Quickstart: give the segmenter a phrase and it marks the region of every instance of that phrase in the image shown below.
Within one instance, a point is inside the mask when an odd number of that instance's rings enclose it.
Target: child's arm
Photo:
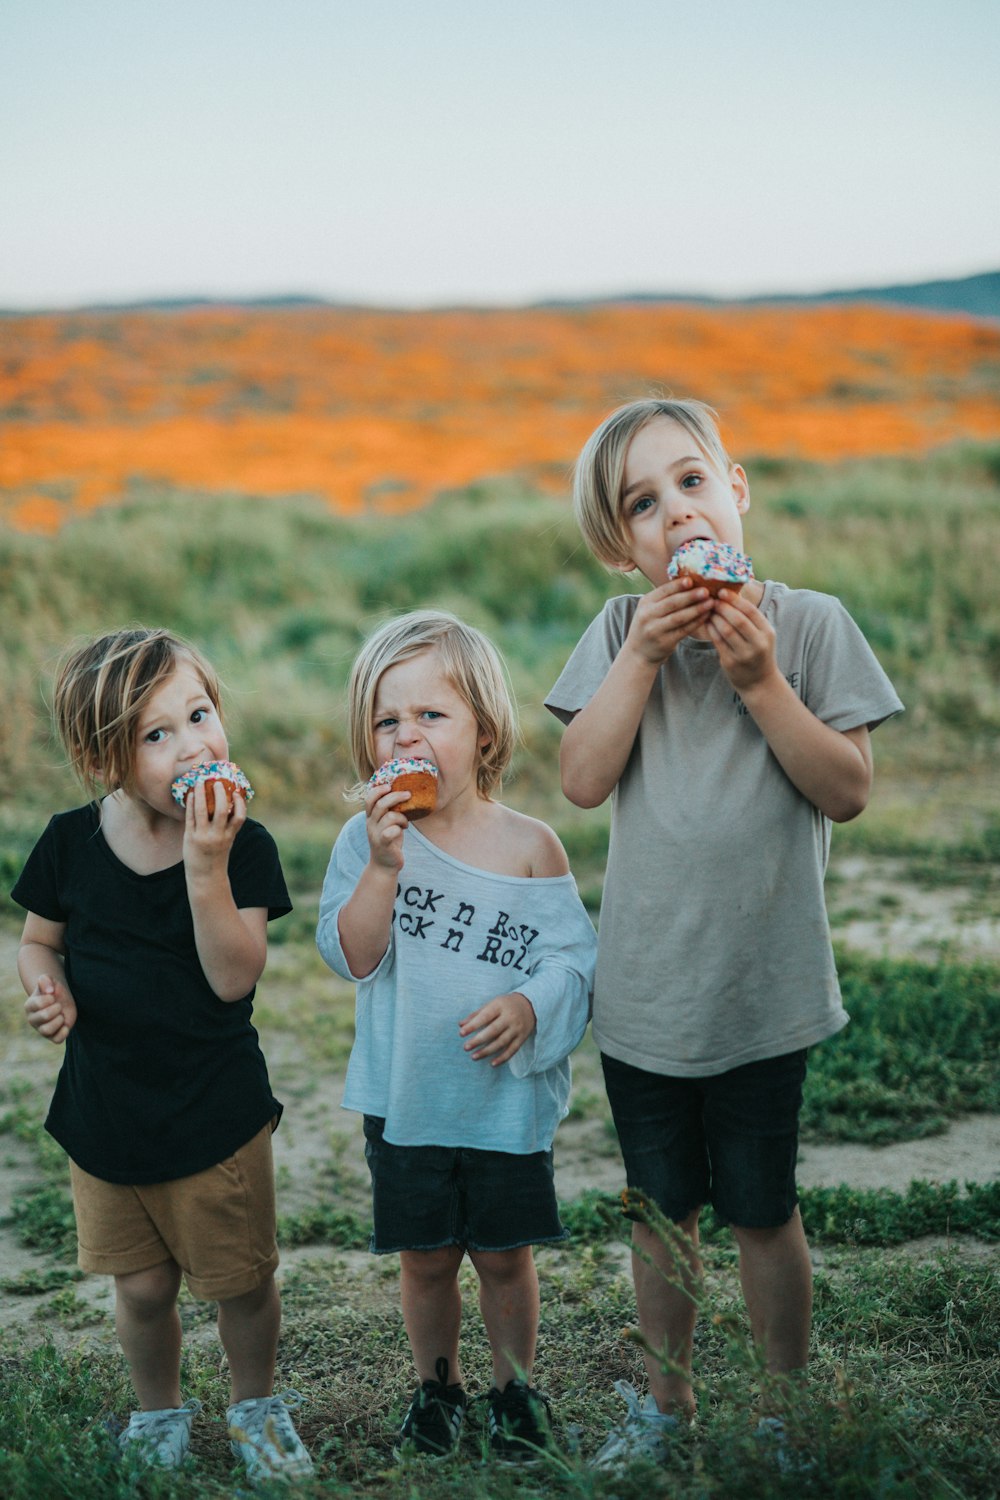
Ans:
[[[459,1026],[459,1034],[464,1040],[464,1049],[474,1061],[489,1059],[493,1068],[508,1062],[520,1049],[537,1028],[536,1014],[527,996],[520,992],[512,992],[494,998],[462,1020]]]
[[[841,732],[820,721],[797,695],[776,665],[774,628],[757,608],[739,595],[723,594],[708,626],[722,666],[791,782],[813,805],[835,822],[846,822],[864,811],[871,791],[873,768],[867,725]]]
[[[531,968],[523,990],[499,995],[460,1021],[459,1032],[465,1049],[473,1061],[488,1059],[494,1068],[513,1060],[512,1072],[519,1077],[545,1070],[563,1061],[582,1039],[589,1017],[596,945],[594,928],[571,881],[540,888],[538,912],[541,925],[553,924],[560,942]],[[569,864],[564,848],[555,833],[545,825],[531,820],[534,835],[530,863],[533,878],[568,876]]]
[[[65,924],[48,920],[30,912],[26,919],[18,952],[18,971],[28,997],[25,1003],[26,1018],[34,1029],[54,1043],[64,1043],[77,1018],[76,1003],[65,982],[64,961]]]
[[[254,988],[265,966],[267,953],[267,909],[263,907],[236,907],[228,874],[229,856],[234,841],[247,816],[244,798],[236,795],[231,815],[224,817],[224,794],[218,794],[223,807],[209,820],[205,784],[201,782],[187,799],[183,854],[187,889],[192,915],[196,948],[203,972],[215,995],[225,1003],[242,999]]]
[[[404,863],[402,840],[408,822],[398,807],[406,801],[406,793],[390,791],[386,786],[376,786],[366,795],[366,830],[370,851],[368,864],[363,869],[353,892],[337,914],[340,943],[353,976],[359,979],[367,977],[378,966],[388,947],[399,875]]]
[[[598,690],[567,726],[560,746],[560,767],[563,792],[573,804],[586,808],[598,806],[608,797],[618,783],[630,755],[641,718],[661,665],[670,657],[679,642],[702,622],[711,605],[705,588],[692,589],[685,580],[675,580],[648,593],[640,600],[624,643]]]

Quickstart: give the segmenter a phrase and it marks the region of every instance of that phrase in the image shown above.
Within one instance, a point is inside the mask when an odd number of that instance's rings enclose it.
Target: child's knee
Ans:
[[[228,1311],[252,1315],[279,1300],[273,1273],[269,1272],[257,1286],[245,1292],[229,1298],[220,1298],[218,1302],[219,1309],[223,1314]]]
[[[400,1252],[401,1269],[408,1279],[430,1286],[453,1279],[457,1274],[464,1252],[462,1246],[449,1245],[429,1250],[405,1250]]]
[[[149,1268],[115,1277],[116,1300],[135,1316],[155,1316],[169,1309],[176,1301],[180,1289],[181,1271],[175,1260],[167,1260]]]
[[[470,1257],[481,1282],[488,1282],[498,1285],[516,1285],[526,1278],[533,1279],[535,1274],[533,1247],[528,1245],[504,1251],[470,1251]]]
[[[797,1206],[790,1217],[782,1223],[774,1226],[754,1227],[731,1225],[732,1232],[741,1254],[747,1255],[780,1253],[790,1251],[796,1252],[808,1247],[799,1210]]]

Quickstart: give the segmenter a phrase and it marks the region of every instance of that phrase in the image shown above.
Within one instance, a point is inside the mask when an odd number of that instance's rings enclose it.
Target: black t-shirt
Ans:
[[[283,1110],[272,1094],[265,1062],[251,1018],[253,991],[237,1002],[222,1002],[212,991],[199,962],[182,863],[144,876],[120,862],[103,837],[96,804],[54,816],[28,859],[11,897],[39,917],[66,924],[66,979],[79,1011],[70,1035],[45,1126],[78,1165],[95,1177],[118,1183],[153,1183],[191,1175],[224,1160]],[[261,824],[248,819],[230,850],[229,876],[236,907],[267,907],[269,920],[292,909],[274,841]]]

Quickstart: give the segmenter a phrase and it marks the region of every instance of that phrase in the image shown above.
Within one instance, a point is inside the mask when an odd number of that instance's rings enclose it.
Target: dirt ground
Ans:
[[[984,900],[982,891],[959,883],[927,890],[903,883],[893,860],[850,858],[833,867],[829,903],[835,939],[845,947],[890,956],[1000,960],[1000,925],[995,896]],[[341,1109],[342,1072],[320,1070],[290,1032],[261,1030],[276,1095],[286,1103],[286,1115],[274,1139],[280,1212],[290,1214],[333,1200],[363,1213],[368,1199],[360,1118]],[[799,1180],[802,1186],[847,1184],[904,1191],[913,1179],[988,1182],[1000,1173],[1000,1116],[971,1115],[955,1122],[943,1134],[883,1147],[805,1142],[800,1149]],[[617,1191],[624,1183],[618,1148],[601,1110],[581,1106],[562,1124],[555,1144],[558,1196],[569,1200],[589,1188]],[[19,1244],[9,1220],[12,1198],[38,1182],[38,1170],[30,1147],[6,1133],[0,1140],[0,1265],[5,1283],[45,1264],[43,1257]],[[0,1031],[0,1111],[10,1108],[10,1085],[27,1090],[40,1107],[49,1095],[61,1053],[15,1025]],[[30,1336],[51,1330],[45,1309],[48,1297],[17,1295],[0,1289],[0,1329],[17,1327]],[[4,928],[0,932],[0,1002],[9,1015],[23,1000],[14,967],[17,932]],[[575,1060],[574,1096],[583,1103],[602,1092],[598,1060],[588,1039]],[[97,1311],[111,1310],[110,1283],[90,1276],[74,1286],[77,1297]],[[364,1280],[378,1281],[380,1264],[363,1252],[342,1253],[343,1263]],[[265,984],[280,990],[283,968],[296,962],[294,953],[274,947]],[[284,1271],[320,1254],[330,1255],[329,1246],[284,1252]],[[995,1249],[968,1246],[968,1253],[995,1258]]]

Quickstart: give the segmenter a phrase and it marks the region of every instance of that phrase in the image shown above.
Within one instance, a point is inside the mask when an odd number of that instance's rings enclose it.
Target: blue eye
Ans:
[[[154,744],[159,743],[164,731],[157,729],[153,730],[149,731],[145,737],[145,743]]]
[[[697,487],[702,481],[702,475],[693,473],[685,476],[682,482],[682,487]]]
[[[380,730],[394,726],[397,722],[394,718],[388,717],[375,722],[374,729],[377,733]]]
[[[427,719],[433,720],[437,720],[445,716],[441,712],[432,710],[425,710],[422,716]]]
[[[643,513],[655,503],[651,497],[646,496],[641,498],[635,502],[631,508],[631,515],[637,515]]]

